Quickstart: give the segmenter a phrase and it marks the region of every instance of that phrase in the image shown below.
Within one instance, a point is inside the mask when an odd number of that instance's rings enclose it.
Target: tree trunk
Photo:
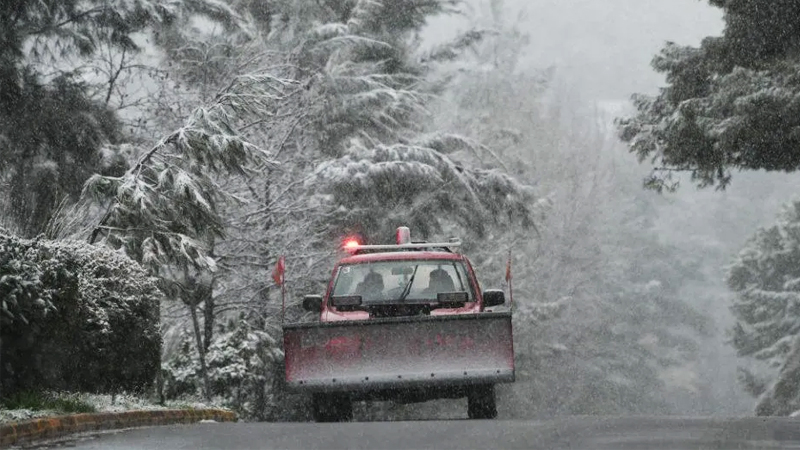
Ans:
[[[272,169],[268,168],[264,183],[264,198],[263,202],[264,208],[268,211],[265,215],[266,220],[264,220],[263,229],[263,236],[269,236],[273,223],[273,218],[270,206],[272,201]],[[261,299],[259,315],[260,322],[256,325],[262,330],[266,331],[266,325],[268,321],[269,310],[268,305],[270,297],[270,290],[264,288],[261,292]],[[271,261],[271,243],[266,242],[261,246],[264,250],[263,257],[265,262]]]
[[[213,295],[213,290],[209,290],[204,293],[205,298],[203,300],[203,312],[204,320],[203,324],[204,340],[203,345],[205,353],[208,350],[213,338],[213,331],[215,315],[214,313],[215,305]]]
[[[188,304],[191,314],[196,340],[199,355],[200,363],[201,376],[203,380],[203,388],[205,399],[210,401],[211,397],[210,392],[210,386],[206,364],[206,354],[197,314],[197,303],[193,302],[189,302]]]
[[[5,397],[5,395],[4,386],[2,381],[3,379],[2,374],[3,376],[2,355],[2,335],[0,335],[0,398]]]
[[[164,392],[164,380],[162,368],[161,358],[159,358],[158,365],[156,380],[156,393],[158,400],[158,405],[164,406],[166,400]]]
[[[204,350],[208,351],[210,345],[213,339],[213,335],[215,319],[215,303],[213,295],[216,278],[212,273],[206,272],[207,277],[200,277],[201,283],[197,287],[198,301],[202,300],[204,305],[203,310],[204,321],[203,326],[204,330]],[[209,257],[214,257],[214,248],[215,240],[211,237],[210,246]]]

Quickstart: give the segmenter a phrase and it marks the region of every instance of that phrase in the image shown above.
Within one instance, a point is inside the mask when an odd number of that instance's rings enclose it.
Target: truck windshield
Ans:
[[[395,301],[413,302],[426,301],[436,301],[438,292],[467,292],[468,301],[473,301],[473,294],[470,288],[465,268],[462,262],[450,260],[426,260],[424,261],[388,261],[341,265],[337,273],[332,296],[361,296],[363,304],[388,303]]]

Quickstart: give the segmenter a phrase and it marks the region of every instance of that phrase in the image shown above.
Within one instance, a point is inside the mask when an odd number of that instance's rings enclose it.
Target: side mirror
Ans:
[[[504,292],[499,289],[488,289],[483,292],[483,306],[488,307],[500,305],[504,304],[505,302]]]
[[[303,307],[306,311],[313,312],[322,312],[322,303],[323,299],[321,295],[306,295],[303,300]]]

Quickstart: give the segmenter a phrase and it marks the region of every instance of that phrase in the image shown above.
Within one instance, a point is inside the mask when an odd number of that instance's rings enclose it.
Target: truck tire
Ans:
[[[469,419],[495,419],[497,415],[496,403],[494,385],[480,385],[471,389],[468,395],[468,415]]]
[[[353,416],[352,399],[346,394],[314,394],[312,399],[313,409],[313,417],[316,422],[344,422],[351,421]]]

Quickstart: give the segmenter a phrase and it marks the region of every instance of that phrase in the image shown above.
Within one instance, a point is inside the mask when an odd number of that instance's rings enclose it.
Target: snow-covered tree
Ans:
[[[303,15],[292,12],[301,4],[277,6],[273,9],[270,35],[262,43],[270,51],[233,54],[227,67],[237,67],[246,61],[259,60],[259,64],[295,80],[298,89],[287,94],[287,101],[271,116],[249,126],[246,133],[263,148],[271,150],[281,165],[261,172],[270,176],[252,176],[246,184],[228,185],[241,196],[252,199],[246,206],[231,204],[227,211],[228,225],[236,236],[217,243],[222,261],[238,268],[235,274],[231,270],[221,283],[241,303],[244,285],[250,293],[243,296],[259,304],[270,285],[265,277],[248,277],[244,273],[257,273],[281,253],[290,255],[288,277],[297,288],[311,287],[310,279],[319,282],[331,254],[344,230],[358,228],[373,239],[387,239],[393,226],[410,222],[421,235],[441,227],[442,217],[478,232],[492,224],[530,223],[531,219],[524,199],[531,197],[529,191],[502,172],[477,170],[452,162],[448,155],[459,148],[480,147],[477,143],[450,134],[431,132],[420,126],[431,94],[425,73],[433,58],[428,57],[424,64],[405,52],[411,48],[408,39],[423,21],[415,17],[405,27],[385,26],[387,6],[377,2],[356,2],[334,15],[330,5],[304,5]],[[426,14],[448,11],[452,2],[421,2],[418,9]],[[295,226],[298,221],[312,224],[307,229]],[[276,33],[280,27],[293,29],[292,33]],[[260,281],[240,283],[231,281],[240,278]],[[302,279],[306,286],[293,283]],[[307,18],[318,17],[317,24]]]
[[[83,390],[95,391],[142,390],[152,383],[157,371],[160,354],[159,303],[162,297],[153,278],[140,266],[122,254],[78,241],[24,240],[0,230],[0,333],[2,360],[0,375],[4,395],[26,390],[47,389]]]
[[[434,91],[432,67],[447,54],[453,59],[464,44],[461,40],[449,46],[450,54],[442,50],[438,59],[418,51],[411,39],[429,16],[451,11],[457,1],[427,1],[387,2],[361,1],[343,9],[340,14],[329,14],[323,25],[308,27],[298,62],[301,70],[310,72],[308,101],[310,108],[306,115],[303,140],[320,158],[315,177],[309,182],[317,194],[332,194],[337,220],[327,225],[339,230],[359,227],[370,239],[382,239],[398,220],[413,221],[416,228],[426,235],[441,231],[441,218],[448,217],[468,230],[481,233],[486,225],[530,224],[529,193],[509,176],[501,172],[476,170],[471,166],[454,164],[448,154],[460,149],[479,146],[469,140],[421,125],[430,117],[427,111]],[[392,215],[374,214],[378,211],[394,211]],[[379,224],[367,217],[382,217]],[[401,14],[395,18],[388,13]]]
[[[213,268],[214,262],[204,253],[208,241],[223,234],[222,220],[215,209],[220,196],[224,195],[212,178],[212,174],[246,175],[249,166],[269,163],[268,154],[248,142],[237,131],[237,121],[250,114],[268,113],[274,95],[278,95],[292,81],[279,79],[267,74],[251,74],[233,79],[228,87],[219,93],[212,105],[195,110],[184,126],[165,137],[141,156],[125,174],[119,177],[93,176],[84,189],[87,200],[95,200],[107,206],[106,212],[92,231],[89,241],[94,242],[102,238],[113,247],[122,247],[128,253],[158,274],[162,267],[173,265],[203,269]]]
[[[247,1],[230,3],[239,16],[253,17],[257,33],[246,36],[215,33],[213,29],[187,32],[192,27],[178,24],[178,30],[163,28],[161,44],[170,63],[164,83],[165,100],[151,120],[166,130],[187,111],[201,106],[231,82],[251,72],[268,73],[286,83],[272,94],[269,106],[243,120],[239,115],[230,126],[239,137],[270,153],[269,161],[238,161],[247,172],[246,177],[230,177],[227,171],[195,173],[185,166],[203,167],[198,157],[188,163],[173,156],[172,148],[182,152],[184,147],[159,144],[156,161],[146,161],[140,176],[136,166],[120,179],[100,179],[89,186],[124,193],[115,200],[120,207],[117,226],[108,219],[96,233],[114,246],[126,246],[174,279],[174,266],[163,265],[172,258],[199,263],[193,270],[206,271],[201,255],[214,257],[216,272],[201,302],[196,297],[191,304],[203,310],[202,324],[192,320],[194,328],[204,328],[204,340],[196,345],[208,350],[215,332],[214,319],[245,312],[251,326],[274,333],[279,311],[270,277],[265,276],[279,254],[287,254],[287,279],[291,303],[302,292],[319,291],[342,233],[357,228],[373,239],[388,239],[394,226],[411,223],[419,237],[456,226],[479,234],[495,227],[531,224],[531,191],[502,171],[485,169],[476,164],[456,163],[449,156],[456,150],[485,152],[487,148],[470,140],[428,127],[428,106],[436,89],[432,65],[454,58],[481,34],[473,34],[433,53],[417,52],[414,36],[429,15],[451,11],[456,3],[451,1],[363,2],[273,2],[268,14],[255,14]],[[177,195],[170,178],[158,177],[160,169],[175,166],[192,177],[187,193],[217,193],[204,198],[211,209],[196,201],[197,195]],[[164,257],[155,259],[145,241],[156,223],[155,250]],[[191,307],[183,314],[169,310],[178,327],[185,326]],[[386,13],[404,10],[400,22]],[[136,204],[139,197],[150,203],[148,209]],[[190,201],[173,210],[177,199]],[[181,244],[189,250],[189,257],[182,253]],[[207,220],[210,226],[196,228]]]
[[[737,321],[732,333],[732,343],[740,355],[764,362],[768,373],[761,375],[744,373],[744,380],[750,392],[760,397],[757,413],[761,415],[787,415],[800,408],[800,389],[797,385],[797,366],[800,356],[796,349],[800,327],[800,245],[800,202],[792,201],[785,206],[774,225],[758,230],[741,251],[729,268],[728,283],[736,295],[732,308]]]
[[[85,180],[96,171],[108,175],[120,175],[119,158],[102,148],[125,141],[120,124],[110,99],[125,73],[142,68],[125,59],[139,50],[135,36],[162,23],[184,16],[204,15],[231,27],[236,26],[240,18],[222,2],[199,0],[168,2],[151,1],[81,0],[19,0],[0,4],[0,157],[0,200],[5,222],[19,232],[29,236],[42,232],[55,209],[64,201],[75,202]],[[94,64],[103,55],[111,66]],[[117,52],[119,63],[111,52]]]
[[[652,160],[657,168],[646,182],[648,186],[658,189],[675,187],[672,171],[688,171],[700,186],[716,185],[723,187],[729,183],[733,169],[763,169],[771,171],[796,171],[800,165],[796,150],[800,137],[797,132],[799,112],[796,51],[800,6],[792,0],[760,0],[746,1],[710,0],[711,4],[724,10],[726,27],[722,36],[705,38],[698,48],[668,43],[653,60],[655,70],[666,75],[668,84],[657,96],[634,95],[633,100],[639,112],[633,117],[622,120],[620,124],[621,137],[630,144],[630,149],[642,160]]]
[[[543,212],[534,230],[492,235],[470,253],[486,286],[502,286],[507,251],[511,249],[514,278],[515,342],[519,370],[517,382],[501,392],[513,416],[548,416],[554,414],[610,414],[670,411],[666,400],[678,394],[690,396],[696,386],[678,379],[695,376],[692,364],[697,355],[698,337],[707,330],[707,322],[682,298],[682,282],[693,277],[693,267],[678,249],[662,242],[654,229],[658,198],[636,188],[637,172],[626,168],[611,132],[608,116],[571,98],[569,90],[560,85],[558,68],[519,69],[520,56],[531,43],[509,17],[519,16],[500,1],[491,1],[480,11],[478,24],[494,31],[477,44],[470,56],[454,62],[457,71],[435,108],[438,126],[462,133],[473,141],[485,143],[485,147],[453,154],[453,159],[484,164],[513,173],[522,183],[535,184],[543,199],[531,206]]]
[[[254,327],[241,317],[237,320],[230,320],[220,324],[207,352],[208,377],[212,396],[248,419],[263,419],[275,405],[270,388],[274,377],[282,375],[275,370],[282,358],[282,354],[275,340],[267,333]],[[164,365],[165,394],[170,398],[197,395],[203,391],[203,383],[198,374],[200,374],[198,349],[192,343],[194,338],[187,333],[182,335],[178,345],[178,349]]]
[[[242,75],[232,80],[226,88],[220,91],[210,106],[196,109],[184,126],[168,135],[141,156],[135,164],[121,177],[92,176],[84,190],[84,209],[91,211],[92,205],[102,205],[105,211],[89,237],[91,244],[101,239],[107,246],[123,249],[127,254],[147,267],[162,279],[162,288],[168,295],[181,298],[191,312],[202,363],[204,349],[195,308],[211,294],[209,283],[202,282],[217,265],[210,253],[215,239],[224,237],[224,222],[216,205],[224,198],[235,200],[215,182],[214,175],[246,175],[249,168],[272,164],[266,153],[244,139],[237,131],[240,122],[250,116],[269,113],[274,101],[280,98],[282,91],[293,82],[262,73]]]

